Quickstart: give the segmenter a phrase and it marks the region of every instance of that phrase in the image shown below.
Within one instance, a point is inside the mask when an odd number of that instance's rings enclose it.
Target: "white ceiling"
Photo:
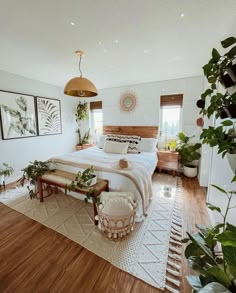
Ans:
[[[79,76],[78,61],[73,52],[79,49],[86,52],[82,65],[83,76],[93,81],[98,88],[103,88],[199,75],[203,74],[201,68],[209,59],[211,49],[218,46],[220,40],[231,35],[236,35],[236,0],[109,0],[0,0],[0,69],[27,77],[63,87],[71,77]]]

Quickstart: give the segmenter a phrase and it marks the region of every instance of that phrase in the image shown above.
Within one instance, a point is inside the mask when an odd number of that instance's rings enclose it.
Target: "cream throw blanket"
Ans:
[[[113,173],[117,173],[124,176],[128,177],[135,185],[142,199],[144,216],[146,213],[147,207],[149,206],[150,200],[152,196],[152,185],[151,178],[150,174],[142,163],[143,162],[136,162],[134,161],[130,162],[130,167],[127,169],[120,169],[114,166],[114,157],[110,156],[109,157],[103,156],[95,156],[95,158],[91,157],[91,154],[89,153],[86,154],[86,151],[81,151],[58,156],[60,157],[54,157],[49,160],[52,162],[75,167],[82,169],[86,169],[92,165],[96,171],[105,171]]]

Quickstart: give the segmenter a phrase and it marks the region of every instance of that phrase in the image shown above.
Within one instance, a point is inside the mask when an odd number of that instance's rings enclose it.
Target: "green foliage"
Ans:
[[[222,124],[216,128],[211,126],[207,129],[203,129],[201,134],[200,137],[201,138],[203,143],[209,144],[211,147],[218,146],[218,154],[222,153],[222,157],[223,157],[228,153],[236,153],[236,138],[235,127],[234,123],[230,120],[226,120],[220,123]],[[233,127],[229,129],[228,126],[233,126]]]
[[[71,184],[66,186],[65,188],[65,192],[67,195],[67,191],[73,191],[77,189],[84,188],[90,185],[91,184],[91,180],[96,176],[95,173],[93,166],[92,166],[82,171],[84,172],[78,172],[75,178],[71,183]],[[86,193],[85,196],[86,196],[85,199],[86,204],[89,200],[92,200],[93,203],[99,203],[100,201],[99,197],[96,195],[98,195],[98,191],[97,190],[93,188],[89,188]]]
[[[90,135],[90,128],[87,132],[86,131],[82,137],[81,132],[79,128],[78,129],[77,131],[78,135],[78,139],[79,137],[78,141],[79,139],[78,145],[81,145],[89,143]]]
[[[201,144],[200,143],[190,144],[189,142],[192,137],[190,137],[186,136],[183,132],[180,132],[178,135],[179,140],[177,144],[177,151],[179,152],[180,158],[180,162],[184,165],[189,165],[191,166],[193,161],[195,160],[199,160],[201,156],[198,150],[201,148]]]
[[[22,186],[24,185],[25,181],[29,181],[30,185],[34,188],[32,190],[28,185],[27,187],[29,191],[29,194],[31,199],[35,197],[37,193],[37,184],[38,178],[45,174],[47,172],[53,171],[55,170],[50,170],[50,161],[40,161],[34,160],[36,161],[30,162],[30,164],[28,166],[22,169],[23,173],[22,177],[19,180]]]
[[[4,166],[1,168],[0,169],[0,175],[4,175],[6,177],[12,175],[14,171],[14,169],[6,163],[1,164]]]
[[[82,120],[87,120],[88,118],[88,103],[86,102],[79,102],[78,106],[77,104],[76,115],[75,113],[76,118],[76,122],[78,123]]]
[[[187,233],[188,237],[182,240],[183,243],[188,243],[188,244],[185,250],[185,255],[191,268],[200,274],[197,276],[188,276],[187,279],[195,292],[217,293],[220,292],[236,292],[236,227],[228,223],[227,220],[228,211],[236,206],[231,206],[232,197],[236,195],[235,191],[227,191],[213,184],[215,188],[227,197],[228,201],[227,207],[225,213],[223,214],[220,208],[212,205],[208,203],[208,208],[220,214],[223,220],[223,222],[212,227],[209,227],[201,225],[197,225],[199,232],[191,234]]]
[[[22,96],[21,96],[16,99],[16,103],[19,108],[19,110],[14,109],[7,106],[3,105],[2,106],[3,111],[11,117],[12,121],[9,126],[8,131],[8,136],[10,136],[11,131],[14,130],[14,131],[22,136],[26,136],[28,134],[35,135],[36,133],[36,127],[34,121],[30,116],[31,116],[28,112],[27,100]]]

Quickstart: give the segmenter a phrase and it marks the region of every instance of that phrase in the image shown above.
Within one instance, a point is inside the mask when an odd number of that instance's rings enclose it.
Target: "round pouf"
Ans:
[[[98,206],[98,212],[97,219],[99,222],[99,227],[104,233],[107,238],[116,241],[123,239],[128,236],[133,229],[134,224],[135,220],[136,209],[136,205],[133,194],[130,192],[103,192],[101,195],[101,202]]]

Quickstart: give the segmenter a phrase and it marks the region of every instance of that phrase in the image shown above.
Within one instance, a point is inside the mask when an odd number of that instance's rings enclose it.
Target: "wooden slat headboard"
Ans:
[[[156,138],[158,133],[158,126],[103,126],[103,134],[111,134],[130,135],[136,135],[145,138]]]

